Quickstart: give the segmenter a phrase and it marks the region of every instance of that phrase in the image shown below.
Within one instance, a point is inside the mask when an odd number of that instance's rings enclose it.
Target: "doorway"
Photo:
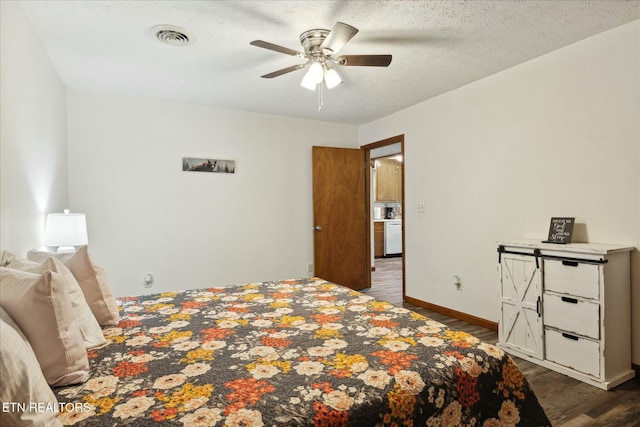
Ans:
[[[404,183],[404,135],[399,135],[362,146],[365,151],[366,162],[369,166],[369,172],[366,176],[367,200],[367,209],[369,213],[370,236],[371,286],[366,293],[396,305],[402,305],[405,293],[405,229],[404,214],[405,210]]]

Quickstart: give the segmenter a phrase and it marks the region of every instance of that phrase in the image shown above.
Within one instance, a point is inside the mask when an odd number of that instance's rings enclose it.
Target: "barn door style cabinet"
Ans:
[[[603,389],[608,390],[634,377],[635,373],[631,367],[631,347],[630,262],[632,247],[582,243],[559,245],[528,241],[499,241],[498,251],[500,280],[499,296],[501,309],[499,325],[498,345],[507,352]]]

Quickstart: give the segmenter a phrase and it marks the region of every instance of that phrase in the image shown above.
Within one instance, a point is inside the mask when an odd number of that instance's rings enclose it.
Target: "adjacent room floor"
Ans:
[[[608,426],[640,427],[640,378],[636,378],[621,385],[610,391],[605,391],[514,356],[515,361],[524,372],[553,426],[560,427],[593,426]],[[497,331],[490,330],[439,314],[426,309],[402,302],[402,258],[376,258],[375,269],[372,273],[372,286],[362,292],[377,298],[418,312],[447,325],[470,333],[482,340],[494,344],[498,342]]]

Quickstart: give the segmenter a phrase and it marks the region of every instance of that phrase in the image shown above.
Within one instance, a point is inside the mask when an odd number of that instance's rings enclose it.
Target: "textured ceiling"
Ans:
[[[638,1],[332,1],[75,1],[20,1],[67,87],[141,95],[233,109],[358,125],[372,121],[435,96],[590,36],[638,19],[640,15],[640,6]],[[393,60],[389,68],[367,67],[339,67],[344,83],[333,89],[324,91],[324,108],[317,112],[318,95],[299,86],[305,71],[300,70],[272,79],[263,79],[258,76],[304,61],[297,58],[250,46],[249,41],[260,39],[301,51],[298,34],[313,28],[331,29],[338,20],[361,30],[339,54],[393,54]],[[185,28],[196,41],[187,47],[166,46],[155,39],[149,29],[156,24],[170,24]]]

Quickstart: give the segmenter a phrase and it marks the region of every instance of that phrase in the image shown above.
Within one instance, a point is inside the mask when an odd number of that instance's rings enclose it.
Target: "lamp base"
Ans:
[[[76,250],[74,246],[61,246],[57,248],[57,253],[72,253],[76,252]]]

